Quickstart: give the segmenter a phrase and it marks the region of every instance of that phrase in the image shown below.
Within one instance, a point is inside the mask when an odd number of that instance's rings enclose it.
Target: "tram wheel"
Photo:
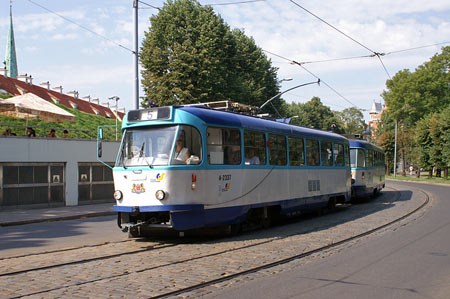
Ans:
[[[137,238],[141,236],[139,230],[140,229],[133,227],[135,228],[130,228],[128,232],[128,238]]]
[[[332,197],[334,198],[330,198],[328,202],[328,206],[327,207],[329,211],[334,211],[336,208],[336,198]]]

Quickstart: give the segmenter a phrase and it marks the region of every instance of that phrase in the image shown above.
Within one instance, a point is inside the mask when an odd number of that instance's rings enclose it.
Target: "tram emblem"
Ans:
[[[221,191],[223,192],[227,192],[230,188],[231,187],[231,183],[226,183],[224,187],[221,187]]]
[[[165,173],[157,173],[156,177],[154,178],[156,179],[154,179],[149,180],[153,183],[158,182],[160,182],[164,179]]]
[[[132,191],[134,193],[138,193],[136,194],[143,193],[145,192],[144,184],[142,183],[140,184],[133,184]]]

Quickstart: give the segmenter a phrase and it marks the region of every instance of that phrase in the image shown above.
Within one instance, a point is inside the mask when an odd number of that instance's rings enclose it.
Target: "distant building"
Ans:
[[[71,109],[75,109],[86,113],[103,116],[104,118],[116,119],[116,111],[115,107],[109,107],[105,105],[100,105],[98,99],[92,99],[89,97],[79,98],[78,92],[74,91],[64,95],[62,85],[51,89],[50,83],[48,81],[40,84],[40,86],[34,85],[32,83],[32,76],[24,75],[18,76],[18,79],[7,77],[0,73],[0,89],[1,89],[14,96],[21,95],[27,93],[32,93],[43,99],[56,104],[60,104]],[[117,114],[117,119],[122,120],[125,114],[125,110],[119,108]]]
[[[13,30],[12,15],[12,6],[10,3],[10,24],[8,33],[6,50],[5,61],[5,69],[8,76],[9,77],[13,78],[17,78],[18,75],[17,64],[14,36]]]
[[[18,75],[17,61],[15,47],[12,18],[12,5],[10,5],[10,23],[7,40],[6,51],[4,66],[0,68],[0,90],[2,94],[6,93],[15,96],[22,95],[26,93],[32,93],[52,103],[59,104],[69,108],[78,110],[86,113],[98,115],[108,118],[121,120],[125,114],[125,109],[116,107],[111,107],[99,104],[99,100],[86,97],[80,100],[78,91],[71,91],[66,94],[63,93],[63,87],[61,86],[50,88],[50,82],[46,82],[42,83],[38,86],[33,84],[33,77],[30,75]]]
[[[381,103],[377,103],[374,99],[371,110],[369,113],[369,128],[373,139],[374,137],[375,139],[375,133],[381,120],[382,113],[384,109]]]

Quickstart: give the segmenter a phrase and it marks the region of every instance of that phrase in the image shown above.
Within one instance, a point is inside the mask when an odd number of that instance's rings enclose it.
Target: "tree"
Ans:
[[[398,72],[392,79],[386,82],[387,90],[382,95],[385,100],[388,110],[389,118],[398,122],[399,126],[399,148],[402,158],[403,164],[408,159],[412,161],[417,160],[426,167],[436,163],[439,165],[443,162],[438,157],[440,150],[437,146],[431,145],[429,142],[440,139],[436,136],[432,138],[428,136],[430,128],[424,126],[432,124],[429,119],[427,123],[420,123],[421,127],[416,129],[419,121],[425,118],[430,114],[439,112],[444,107],[450,104],[450,75],[449,71],[450,67],[450,47],[443,47],[441,53],[434,55],[431,59],[420,66],[413,72],[406,70]],[[412,137],[420,132],[421,136],[416,138]],[[416,146],[423,146],[426,148],[417,149]],[[437,126],[436,120],[432,125]]]
[[[235,28],[232,32],[236,45],[237,52],[233,60],[236,64],[236,76],[240,85],[232,92],[236,92],[232,98],[239,102],[259,107],[266,101],[275,95],[279,93],[279,84],[277,78],[277,68],[271,66],[271,62],[260,48],[256,44],[253,38],[246,36],[243,31]],[[274,105],[279,113],[284,117],[284,100],[278,97],[265,107],[261,112],[276,115]]]
[[[381,120],[378,127],[376,133],[375,131],[377,145],[383,148],[385,152],[385,157],[386,161],[385,162],[387,167],[385,172],[388,174],[392,172],[394,168],[394,162],[395,140],[394,130],[395,126],[395,121],[391,118],[389,118],[389,113],[383,112],[381,116]]]
[[[407,70],[400,71],[390,80],[386,82],[388,90],[384,91],[382,95],[386,103],[393,118],[404,123],[409,128],[413,127],[417,121],[425,115],[434,112],[438,112],[442,107],[450,104],[450,88],[449,84],[450,80],[450,46],[442,48],[442,54],[436,54],[427,62],[420,66],[412,73]]]
[[[307,127],[328,131],[332,131],[338,133],[343,133],[344,131],[343,126],[341,122],[335,114],[330,108],[322,104],[321,100],[317,97],[313,97],[311,100],[303,104],[299,103],[291,103],[288,107],[288,115],[297,117],[292,119],[291,123]]]
[[[367,126],[363,119],[363,115],[362,113],[358,108],[354,107],[349,107],[351,108],[346,108],[341,112],[336,112],[337,117],[344,123],[344,130],[345,134],[361,134],[366,130]]]
[[[201,6],[196,0],[169,0],[155,17],[150,18],[151,26],[145,36],[141,49],[140,59],[143,66],[142,77],[142,83],[146,96],[142,106],[146,106],[150,100],[159,105],[170,105],[227,100],[258,106],[279,92],[279,87],[276,75],[276,70],[261,49],[257,47],[253,39],[248,37],[240,30],[231,31],[229,27],[220,16],[216,15],[210,6]],[[284,104],[280,98],[272,103],[280,109]],[[273,112],[272,105],[264,112]]]
[[[417,145],[414,150],[417,155],[418,160],[417,160],[419,168],[419,173],[421,168],[430,171],[430,176],[431,178],[433,165],[431,161],[431,153],[432,139],[430,135],[429,128],[429,124],[431,119],[431,115],[428,115],[418,122],[415,128],[415,142]]]

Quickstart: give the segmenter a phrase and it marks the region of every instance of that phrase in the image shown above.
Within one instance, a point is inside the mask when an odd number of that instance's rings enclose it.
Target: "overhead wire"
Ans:
[[[227,5],[244,4],[258,2],[264,2],[267,0],[249,0],[245,1],[231,2],[222,3],[204,4],[202,5],[205,6],[222,6]]]
[[[402,52],[410,51],[424,48],[438,46],[438,45],[449,44],[450,42],[450,41],[445,41],[447,42],[442,42],[428,45],[420,46],[406,49],[393,51],[387,52],[384,54],[387,55],[394,54]]]
[[[378,56],[374,54],[370,54],[372,55],[365,55],[349,57],[337,58],[333,58],[321,60],[311,61],[304,61],[298,62],[301,64],[310,64],[317,63],[330,62],[337,61],[350,60],[364,58],[372,58],[376,56]],[[420,49],[424,48],[437,46],[439,45],[450,44],[450,40],[449,42],[443,42],[427,45],[410,48],[406,49],[398,50],[387,52],[380,53],[380,56],[385,56],[393,54]]]
[[[288,61],[292,64],[298,65],[311,75],[317,79],[321,81],[319,82],[322,83],[325,85],[336,94],[350,104],[360,110],[364,110],[353,103],[335,89],[326,82],[313,73],[298,62],[294,60],[287,58],[269,51],[263,49],[264,52],[268,53],[277,57]]]
[[[137,0],[138,2],[148,6],[151,8],[159,10],[161,10],[160,8],[147,3],[140,0]]]
[[[381,56],[385,55],[383,53],[379,53],[371,49],[339,29],[326,21],[313,13],[305,8],[294,1],[290,0],[292,3],[316,18],[327,25],[340,33],[351,40],[372,53],[376,56],[377,56],[381,63],[385,71],[389,78],[391,78],[390,74],[389,73],[380,56]]]
[[[120,47],[132,53],[134,53],[134,51],[123,45],[111,39],[92,30],[87,27],[77,23],[74,21],[57,13],[46,7],[42,5],[31,0],[26,0],[29,2],[59,17],[65,20],[66,21],[71,23],[91,33]]]

